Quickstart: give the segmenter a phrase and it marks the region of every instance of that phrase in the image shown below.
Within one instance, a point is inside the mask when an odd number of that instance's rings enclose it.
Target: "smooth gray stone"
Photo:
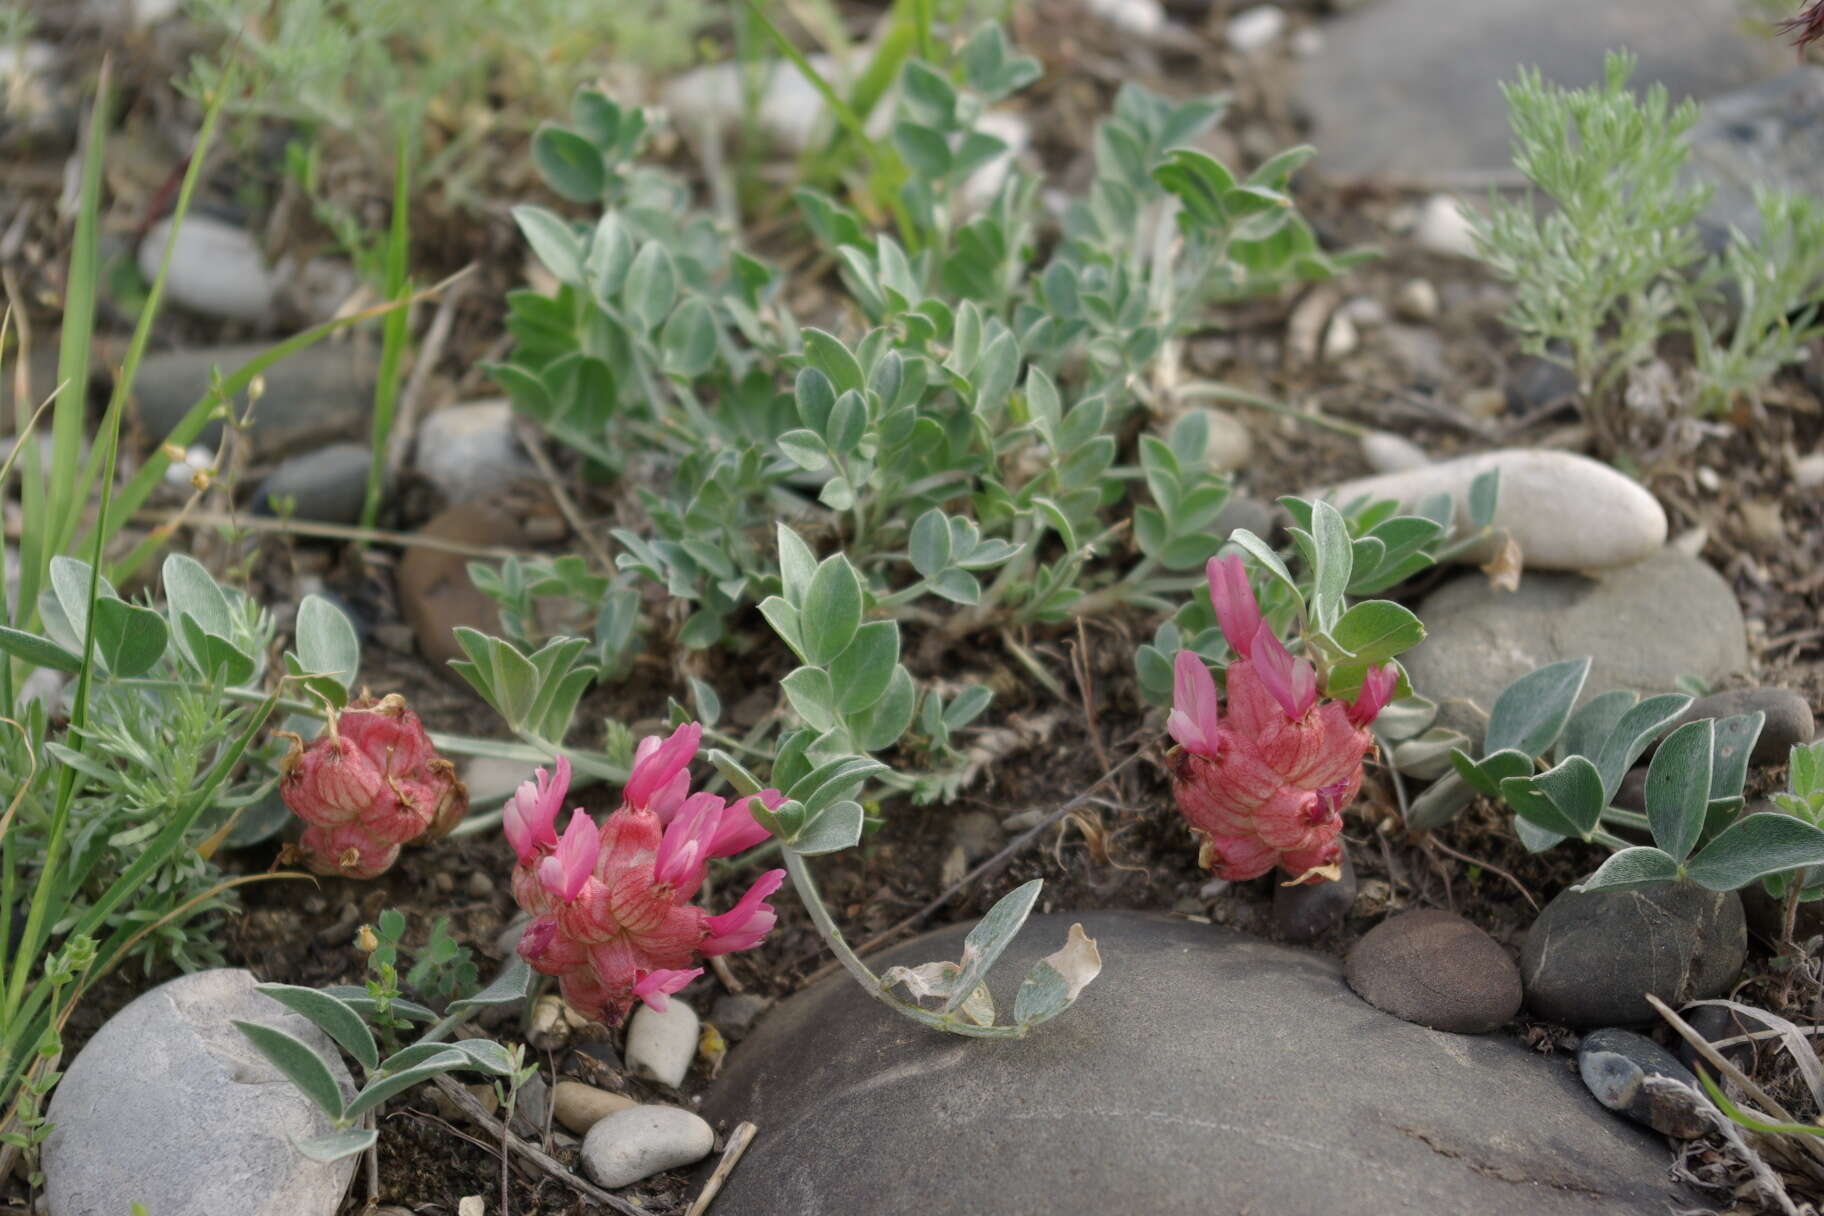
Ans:
[[[1675,1007],[1687,1001],[1723,995],[1738,976],[1746,959],[1747,935],[1742,900],[1735,892],[1713,893],[1685,882],[1631,890],[1578,892],[1567,889],[1548,903],[1529,931],[1521,953],[1521,974],[1528,1006],[1537,1016],[1576,1027],[1645,1023],[1657,1017],[1644,995],[1650,992]]]
[[[1288,886],[1276,879],[1273,891],[1272,915],[1275,929],[1289,941],[1301,943],[1311,942],[1328,934],[1341,925],[1353,905],[1359,889],[1358,879],[1346,848],[1342,856],[1340,877],[1334,881]]]
[[[1755,186],[1814,194],[1824,193],[1824,67],[1808,64],[1786,74],[1706,101],[1702,118],[1687,136],[1691,151],[1688,173],[1714,187],[1710,205],[1700,222],[1708,246],[1721,248],[1732,225],[1752,238],[1759,234],[1759,216],[1752,194]]]
[[[287,459],[269,474],[256,489],[251,506],[256,514],[277,515],[279,499],[291,499],[291,518],[332,524],[353,524],[360,518],[371,468],[371,448],[359,443],[338,443]]]
[[[257,456],[279,457],[336,440],[366,436],[378,363],[373,354],[358,344],[325,340],[277,362],[264,373],[264,391],[254,410],[249,430]],[[159,352],[148,356],[138,370],[132,393],[138,423],[148,442],[159,442],[209,390],[212,367],[226,377],[269,348],[269,343],[249,344]],[[196,442],[213,447],[220,439],[222,424],[217,420],[204,426]],[[247,410],[245,393],[233,403],[237,417]]]
[[[1719,719],[1761,711],[1765,714],[1765,720],[1750,756],[1750,763],[1755,766],[1786,764],[1794,744],[1809,743],[1815,736],[1815,722],[1811,706],[1802,695],[1788,688],[1756,687],[1729,690],[1697,698],[1671,729],[1702,719]]]
[[[1705,1134],[1713,1128],[1693,1095],[1646,1085],[1647,1077],[1665,1077],[1695,1087],[1698,1079],[1662,1046],[1634,1032],[1611,1028],[1594,1031],[1583,1038],[1578,1055],[1579,1072],[1587,1088],[1603,1105],[1667,1135],[1687,1139]]]
[[[1715,686],[1747,668],[1746,625],[1732,590],[1719,574],[1698,560],[1668,548],[1642,563],[1605,571],[1600,580],[1569,573],[1527,571],[1517,592],[1497,591],[1479,574],[1464,575],[1429,594],[1416,611],[1429,632],[1425,640],[1402,656],[1415,691],[1440,703],[1438,722],[1480,740],[1486,720],[1465,703],[1472,702],[1486,712],[1508,683],[1538,668],[1561,660],[1589,656],[1594,659],[1581,700],[1618,687],[1648,693],[1675,691],[1680,677],[1689,674]]]
[[[1485,932],[1457,914],[1440,909],[1417,909],[1391,917],[1368,932],[1350,951],[1345,961],[1345,976],[1352,989],[1374,1006],[1410,1022],[1453,1033],[1476,1034],[1491,1031],[1511,1020],[1521,1007],[1522,990],[1519,972],[1509,954]]]
[[[1744,35],[1740,0],[1530,0],[1382,0],[1323,25],[1323,49],[1299,65],[1298,99],[1314,120],[1313,144],[1324,151],[1319,165],[1328,170],[1361,173],[1414,173],[1508,169],[1512,164],[1507,110],[1499,86],[1515,79],[1521,66],[1537,66],[1548,80],[1573,88],[1597,83],[1602,77],[1605,51],[1626,47],[1640,57],[1633,87],[1664,84],[1675,102],[1689,96],[1705,99],[1776,74],[1791,63],[1790,53],[1773,41]]]
[[[1080,918],[1099,946],[1105,969],[1073,1008],[1020,1041],[978,1041],[943,1035],[891,1014],[841,974],[785,1002],[735,1049],[703,1112],[725,1127],[747,1118],[764,1129],[716,1201],[717,1216],[860,1213],[889,1216],[976,1212],[1005,1216],[1207,1216],[1245,1211],[1398,1213],[1402,1216],[1637,1216],[1680,1199],[1657,1141],[1593,1104],[1571,1071],[1502,1037],[1472,1039],[1429,1030],[1376,1011],[1349,992],[1335,960],[1194,922],[1128,912],[1092,912]],[[1072,916],[1035,916],[992,973],[998,1002],[1005,1010],[1024,971],[1063,941]],[[959,957],[965,924],[920,939],[871,962],[877,967]]]
[[[294,1143],[332,1132],[329,1118],[260,1054],[231,1021],[255,1021],[280,1028],[310,1044],[328,1061],[348,1100],[354,1085],[333,1043],[311,1023],[255,990],[255,979],[245,970],[220,969],[184,975],[140,996],[108,1021],[81,1050],[53,1094],[48,1115],[55,1126],[45,1146],[46,1199],[54,1216],[124,1216],[135,1202],[162,1216],[332,1216],[356,1167],[356,1156],[329,1165],[311,1161],[295,1150]]]

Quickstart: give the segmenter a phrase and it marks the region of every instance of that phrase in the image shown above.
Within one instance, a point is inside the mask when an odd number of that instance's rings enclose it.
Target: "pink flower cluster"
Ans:
[[[331,711],[322,733],[307,747],[293,734],[291,751],[281,762],[280,794],[287,806],[309,824],[295,849],[314,872],[372,879],[392,866],[404,844],[422,836],[438,837],[452,829],[468,810],[467,792],[451,764],[436,753],[420,720],[397,693],[378,700],[363,696],[339,713]]]
[[[1319,697],[1313,664],[1291,655],[1262,618],[1241,559],[1233,556],[1208,562],[1210,593],[1223,632],[1236,656],[1226,667],[1227,717],[1220,718],[1216,685],[1204,661],[1191,650],[1176,655],[1174,702],[1167,729],[1179,745],[1170,755],[1174,796],[1184,816],[1204,841],[1200,861],[1218,877],[1238,881],[1254,878],[1280,865],[1296,882],[1321,880],[1324,869],[1341,861],[1341,812],[1360,792],[1363,759],[1374,744],[1368,727],[1391,697],[1399,676],[1392,664],[1370,668],[1358,698],[1350,705]]]
[[[710,793],[690,794],[688,768],[701,740],[701,726],[686,723],[664,739],[649,736],[639,744],[621,806],[598,827],[585,811],[576,808],[560,837],[556,825],[570,782],[569,762],[559,757],[554,776],[540,768],[536,782],[524,782],[505,808],[503,827],[519,858],[511,881],[516,902],[535,917],[522,937],[517,951],[536,971],[558,977],[564,999],[579,1012],[618,1025],[638,999],[662,1011],[668,998],[702,973],[697,960],[756,946],[773,927],[777,914],[767,902],[786,876],[780,868],[761,874],[730,911],[714,916],[690,902],[701,887],[710,859],[733,856],[769,838],[742,798],[732,804]],[[784,801],[775,790],[756,795],[770,808]]]

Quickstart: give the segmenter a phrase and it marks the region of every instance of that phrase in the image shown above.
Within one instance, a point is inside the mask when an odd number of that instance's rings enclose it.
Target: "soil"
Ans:
[[[1130,656],[1157,622],[1120,613],[1072,627],[1020,630],[1011,636],[1067,690],[1059,700],[1026,675],[997,635],[932,654],[914,623],[904,645],[919,677],[984,681],[997,691],[993,712],[964,741],[983,750],[979,774],[950,806],[883,805],[881,828],[855,850],[815,863],[820,883],[852,941],[876,946],[922,928],[978,915],[1017,882],[1044,878],[1043,909],[1157,908],[1271,935],[1271,881],[1211,885],[1164,781],[1162,716],[1139,697]],[[1589,438],[1574,409],[1511,413],[1501,402],[1523,359],[1499,319],[1504,295],[1474,264],[1420,251],[1399,233],[1419,195],[1370,181],[1325,179],[1321,159],[1300,184],[1300,202],[1329,246],[1379,245],[1384,255],[1333,289],[1387,306],[1411,278],[1430,280],[1445,304],[1435,323],[1442,374],[1422,383],[1373,334],[1340,363],[1302,363],[1286,356],[1287,321],[1304,294],[1227,311],[1184,345],[1191,369],[1329,418],[1401,433],[1437,457],[1505,444],[1580,444]],[[1700,532],[1702,556],[1730,579],[1748,616],[1759,683],[1787,686],[1824,705],[1824,496],[1792,486],[1783,470],[1824,441],[1823,385],[1796,373],[1780,378],[1764,409],[1742,411],[1714,428],[1646,427],[1629,448],[1679,533]],[[1223,3],[1179,11],[1197,30],[1178,53],[1145,50],[1082,19],[1071,0],[1045,0],[1017,9],[1013,39],[1044,62],[1045,80],[1026,95],[1039,161],[1057,183],[1083,180],[1091,123],[1128,79],[1176,96],[1229,90],[1235,103],[1222,129],[1246,163],[1299,139],[1280,58],[1240,59],[1222,48]],[[361,981],[356,931],[388,907],[401,908],[418,939],[439,915],[488,967],[496,937],[516,911],[505,881],[513,856],[503,838],[491,834],[414,849],[377,881],[252,884],[226,934],[228,959],[265,979],[307,985]],[[1390,911],[1419,907],[1454,908],[1515,950],[1538,905],[1591,868],[1597,855],[1566,846],[1540,857],[1522,849],[1502,815],[1481,804],[1426,838],[1405,831],[1392,775],[1375,767],[1349,815],[1346,838],[1363,890],[1345,927],[1315,947],[1339,954]],[[405,649],[389,582],[397,551],[355,552],[266,536],[251,556],[196,533],[195,551],[220,567],[250,556],[252,590],[267,603],[292,602],[300,576],[321,576],[373,626],[362,669],[369,687],[402,692],[431,728],[473,732],[493,715],[467,689]],[[499,348],[503,292],[520,281],[524,260],[504,205],[536,194],[529,173],[484,214],[455,213],[430,189],[413,215],[420,280],[478,264],[430,389],[446,399],[480,388],[474,368]],[[152,168],[115,182],[109,235],[123,242],[152,220],[181,164],[167,138],[192,109],[170,91],[183,40],[143,41],[74,20],[66,29],[75,91],[85,96],[102,52],[114,51],[125,129],[147,131]],[[498,1142],[439,1112],[423,1089],[389,1105],[379,1146],[381,1200],[420,1213],[452,1213],[462,1195],[500,1195]],[[41,343],[55,333],[67,237],[54,217],[68,147],[45,146],[0,168],[2,211],[25,216],[21,238],[3,252]],[[654,638],[634,679],[592,692],[578,721],[623,720],[640,735],[660,728],[666,694],[685,672],[710,683],[728,706],[785,673],[785,656],[765,647],[740,657],[675,649]],[[1263,499],[1367,472],[1353,438],[1298,419],[1244,409],[1256,446],[1240,486]],[[832,967],[797,903],[779,899],[780,925],[761,948],[729,958],[729,973],[745,990],[783,999]],[[946,879],[957,814],[1045,815],[1074,800],[1070,813],[960,888]],[[664,1101],[678,1098],[618,1077],[612,1039],[542,1052],[546,1073],[592,1078]],[[1816,992],[1799,1008],[1757,940],[1738,998],[1817,1022]],[[527,1215],[594,1211],[564,1185],[515,1167],[511,1211]],[[73,1025],[72,1047],[151,980],[121,973],[93,994]],[[210,177],[216,202],[271,171],[258,146],[227,152]],[[692,1191],[680,1173],[629,1189],[623,1196],[659,1216],[683,1211]],[[172,311],[158,326],[159,344],[218,342],[238,336]],[[587,518],[612,519],[617,495],[566,473]],[[400,496],[388,525],[414,527],[439,504],[420,486]],[[385,171],[342,166],[352,196],[385,199]],[[283,241],[294,253],[324,248],[327,236],[295,213]],[[781,263],[803,262],[798,234],[780,225],[761,250]],[[1566,1033],[1522,1020],[1519,1032],[1544,1052],[1564,1048]],[[273,848],[232,855],[229,866],[255,873],[275,863]],[[712,975],[684,995],[705,1012],[723,989]],[[1286,4],[1298,26],[1316,20],[1316,4]],[[797,289],[815,300],[831,281],[805,277]],[[768,637],[757,613],[736,627]],[[708,1082],[700,1068],[687,1085],[687,1100]],[[502,146],[503,164],[524,157],[523,146]],[[715,879],[727,891],[746,881],[732,872]],[[692,168],[686,149],[671,148],[677,167]],[[1414,600],[1437,575],[1401,592]],[[363,1207],[359,1183],[345,1210]],[[127,332],[114,316],[108,342]]]

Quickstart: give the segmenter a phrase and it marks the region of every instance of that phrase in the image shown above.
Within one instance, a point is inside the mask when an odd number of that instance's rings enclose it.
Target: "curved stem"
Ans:
[[[1026,1027],[980,1026],[956,1021],[900,1000],[889,993],[848,944],[822,901],[803,857],[789,848],[782,850],[785,866],[794,888],[819,933],[845,970],[875,999],[912,1020],[939,1030],[969,1037],[994,1038],[1020,1038],[1025,1036]]]

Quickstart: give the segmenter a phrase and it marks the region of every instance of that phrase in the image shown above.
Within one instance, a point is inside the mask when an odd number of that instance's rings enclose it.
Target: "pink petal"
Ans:
[[[633,985],[633,994],[656,1011],[663,1012],[668,1008],[668,996],[681,990],[703,973],[702,967],[686,970],[657,969],[642,974]]]
[[[734,856],[770,839],[770,832],[756,821],[749,808],[752,799],[743,798],[727,805],[709,848],[708,856],[717,858]],[[783,803],[783,796],[774,790],[767,790],[755,795],[770,811]]]
[[[775,925],[777,917],[776,911],[765,901],[778,891],[785,878],[785,870],[775,869],[763,874],[754,882],[731,911],[707,919],[708,936],[700,947],[701,953],[710,956],[748,949],[758,944]]]
[[[1358,727],[1365,727],[1372,723],[1391,698],[1398,684],[1398,670],[1392,663],[1368,668],[1359,695],[1348,711],[1349,720]]]
[[[654,875],[657,882],[693,891],[701,883],[704,869],[712,854],[710,850],[727,805],[719,796],[700,792],[686,800],[665,830],[654,862]]]
[[[1212,603],[1222,630],[1230,646],[1239,657],[1248,658],[1262,619],[1257,601],[1249,583],[1245,563],[1237,554],[1221,558],[1212,557],[1206,565],[1206,572]]]
[[[1306,660],[1295,660],[1274,634],[1270,625],[1262,621],[1255,633],[1250,650],[1254,666],[1262,684],[1280,705],[1289,720],[1296,722],[1304,717],[1316,700],[1316,671]]]
[[[541,861],[539,872],[540,883],[550,892],[566,902],[574,900],[593,870],[600,848],[599,830],[586,812],[579,808],[574,811],[570,825],[558,843],[554,854]]]
[[[1167,728],[1172,737],[1188,751],[1212,757],[1218,753],[1218,698],[1213,678],[1203,660],[1191,650],[1180,650],[1174,660],[1174,707],[1168,719]]]
[[[624,801],[635,808],[650,808],[655,796],[666,790],[678,775],[687,769],[700,744],[702,728],[698,723],[684,723],[662,742],[654,743],[650,737],[639,745],[629,778],[624,789]]]

